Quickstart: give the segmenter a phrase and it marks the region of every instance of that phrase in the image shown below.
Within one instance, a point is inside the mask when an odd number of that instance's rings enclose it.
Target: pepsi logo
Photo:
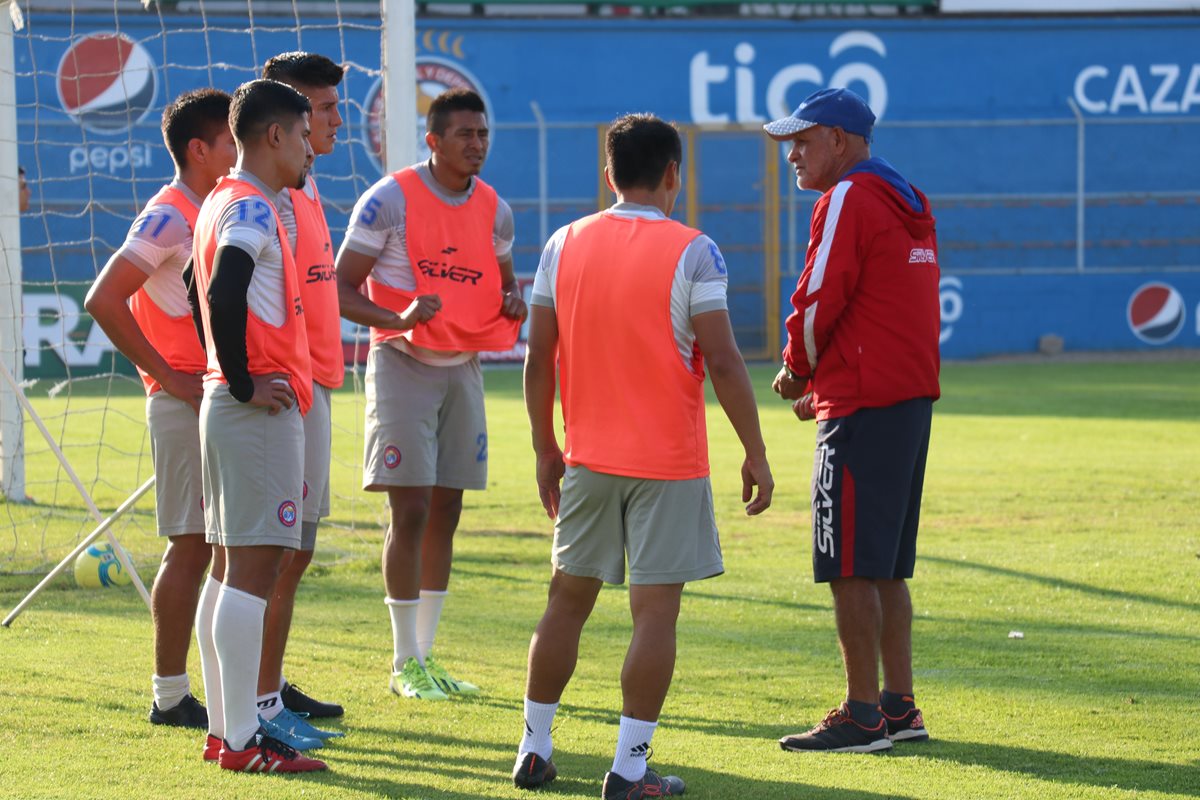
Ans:
[[[1141,286],[1131,295],[1127,309],[1127,320],[1132,333],[1142,341],[1154,345],[1163,345],[1175,338],[1185,325],[1186,309],[1181,294],[1173,287],[1165,283],[1151,282]]]
[[[297,509],[296,505],[293,501],[287,500],[280,504],[277,512],[279,520],[285,527],[293,527],[296,521],[297,515]]]
[[[464,88],[473,91],[481,97],[491,119],[491,103],[479,80],[459,64],[448,59],[436,56],[420,55],[415,61],[417,84],[416,90],[417,106],[417,155],[419,162],[426,159],[431,155],[425,141],[425,120],[432,102],[439,94],[454,88]],[[365,146],[372,161],[380,171],[384,171],[386,159],[384,131],[385,111],[382,76],[370,88],[363,106]],[[495,140],[495,130],[489,135],[493,145]]]
[[[64,54],[58,66],[56,82],[60,103],[65,112],[84,128],[97,133],[110,134],[125,132],[143,119],[154,103],[157,89],[157,67],[146,48],[123,34],[112,32],[94,32],[76,39]]]
[[[393,445],[389,445],[384,449],[383,459],[385,467],[389,469],[394,469],[401,463],[401,454],[398,448]]]

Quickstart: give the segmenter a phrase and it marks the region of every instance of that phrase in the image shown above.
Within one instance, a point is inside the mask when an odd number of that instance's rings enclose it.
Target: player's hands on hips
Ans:
[[[813,398],[813,394],[810,392],[795,400],[792,407],[795,414],[801,421],[807,421],[815,419],[816,415]]]
[[[803,395],[806,385],[804,381],[794,379],[785,364],[776,376],[772,385],[772,389],[784,399],[789,400],[797,400]]]
[[[774,487],[774,481],[765,455],[748,457],[744,460],[741,471],[743,483],[742,501],[747,503],[746,512],[749,516],[760,514],[770,506]],[[758,489],[757,496],[752,492],[756,485]]]
[[[502,297],[501,314],[509,319],[524,320],[528,315],[528,309],[518,290],[513,292],[503,292]]]
[[[290,385],[288,375],[276,372],[262,375],[255,375],[251,376],[254,387],[254,393],[249,401],[250,405],[268,408],[268,415],[275,415],[281,410],[291,408],[295,401],[295,394]]]
[[[398,323],[394,328],[398,330],[409,330],[432,319],[442,307],[442,302],[439,295],[434,294],[418,295],[398,317]]]
[[[542,504],[550,519],[556,519],[558,514],[561,495],[561,488],[560,484],[565,472],[565,466],[561,449],[556,448],[550,451],[536,453],[536,478],[539,494]]]
[[[203,379],[202,375],[180,371],[172,370],[161,383],[163,390],[172,396],[190,405],[198,415],[200,406],[203,395]]]

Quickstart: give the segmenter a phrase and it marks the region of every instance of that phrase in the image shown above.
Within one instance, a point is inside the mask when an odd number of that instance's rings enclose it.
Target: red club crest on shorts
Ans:
[[[383,461],[386,468],[393,469],[397,467],[401,461],[401,454],[398,448],[393,445],[389,445],[384,449]]]
[[[280,504],[277,512],[279,520],[285,527],[293,527],[297,518],[297,509],[296,505],[293,501],[287,500]]]
[[[309,488],[306,480],[303,483],[302,495],[302,499],[306,500],[309,492]]]

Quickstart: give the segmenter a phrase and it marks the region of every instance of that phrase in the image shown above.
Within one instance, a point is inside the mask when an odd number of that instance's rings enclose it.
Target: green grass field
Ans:
[[[686,590],[675,681],[654,742],[653,766],[685,777],[689,796],[709,798],[945,799],[1200,798],[1200,753],[1191,718],[1200,696],[1200,360],[1166,363],[948,364],[935,414],[914,594],[916,691],[934,740],[874,756],[784,754],[774,740],[816,722],[844,692],[827,588],[811,582],[808,489],[814,432],[769,393],[770,368],[753,369],[777,488],[774,506],[760,519],[743,517],[738,494],[739,447],[717,406],[709,414],[714,483],[728,573]],[[509,776],[519,736],[526,646],[544,604],[551,530],[538,505],[517,371],[488,372],[491,468],[490,491],[469,495],[459,535],[455,572],[437,646],[441,661],[486,689],[482,698],[427,705],[389,695],[390,632],[378,567],[380,503],[355,491],[357,448],[349,434],[337,433],[338,480],[335,518],[298,603],[286,674],[316,695],[344,701],[346,738],[325,749],[330,773],[298,778],[232,775],[200,762],[201,737],[148,725],[151,632],[148,613],[132,589],[83,591],[63,577],[0,637],[0,796],[19,798],[518,798]],[[580,664],[557,718],[554,798],[595,798],[610,762],[620,704],[618,676],[629,629],[624,588],[608,588],[584,634]],[[60,419],[61,398],[35,401],[58,425],[105,431],[117,443],[95,452],[77,449],[103,509],[111,509],[147,475],[137,397],[113,399],[107,412],[85,412],[89,399],[77,393],[67,421]],[[71,487],[64,485],[57,500],[75,509],[64,517],[47,517],[45,506],[0,505],[0,569],[15,570],[65,551],[86,520]],[[152,501],[122,531],[147,575],[153,573]],[[37,575],[0,575],[0,605],[6,613],[37,580]],[[41,459],[30,465],[32,493],[47,504],[54,470]],[[337,424],[347,432],[358,426],[353,394],[336,398]],[[198,661],[192,650],[192,683],[200,684]]]

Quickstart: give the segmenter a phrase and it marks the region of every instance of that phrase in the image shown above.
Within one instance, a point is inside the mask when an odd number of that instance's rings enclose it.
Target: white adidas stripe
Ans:
[[[807,296],[810,297],[822,287],[830,251],[832,247],[845,196],[852,184],[850,181],[841,181],[833,190],[828,207],[820,244],[814,262],[807,289]],[[811,370],[815,373],[818,357],[815,339],[815,321],[818,303],[814,302],[805,309],[804,320],[804,343],[808,362]]]
[[[817,253],[808,286],[808,293],[809,297],[821,288],[828,260],[830,250],[832,246],[846,193],[853,183],[849,181],[843,181],[834,188],[829,204],[822,234],[822,240]]]
[[[817,354],[815,340],[814,322],[817,310],[818,303],[815,302],[805,309],[804,324],[804,343],[808,362],[810,369],[810,374],[815,372],[817,364]]]

